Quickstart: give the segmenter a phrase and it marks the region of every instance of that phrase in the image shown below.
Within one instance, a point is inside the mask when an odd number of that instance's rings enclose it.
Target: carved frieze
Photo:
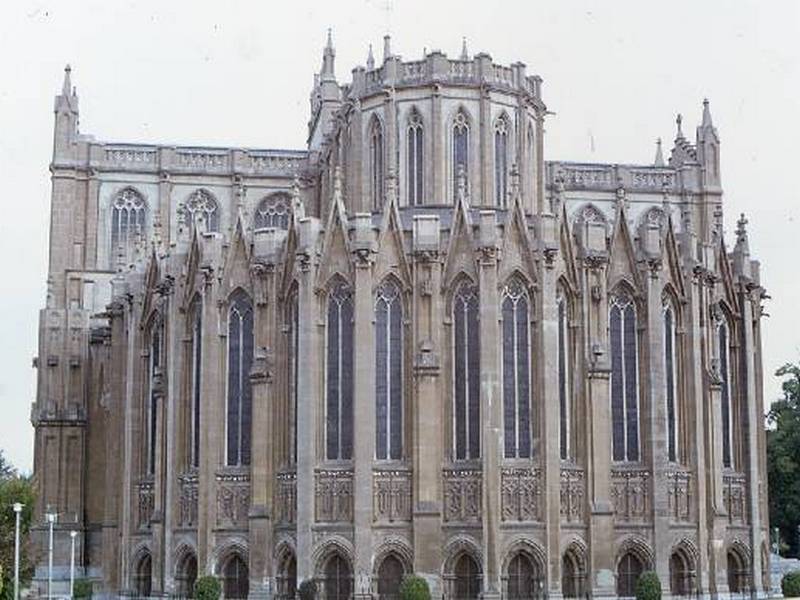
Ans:
[[[246,528],[250,502],[250,483],[248,474],[226,474],[217,474],[217,526],[224,528]]]
[[[444,512],[444,522],[480,522],[482,507],[482,475],[480,470],[474,469],[447,469],[443,472]]]
[[[138,517],[137,521],[139,529],[149,529],[151,525],[151,520],[154,510],[154,503],[155,499],[154,488],[154,484],[151,480],[140,482],[137,486],[137,497]]]
[[[692,477],[690,471],[680,470],[675,470],[666,472],[669,514],[672,522],[687,522],[691,520],[692,493]]]
[[[353,517],[353,472],[349,470],[318,470],[315,475],[315,496],[316,520],[320,522],[351,522]]]
[[[406,470],[375,470],[373,476],[373,517],[375,521],[386,521],[390,522],[401,521],[409,521],[411,517],[411,473]]]
[[[182,527],[193,527],[197,525],[198,521],[198,479],[196,474],[191,473],[179,477],[180,496],[179,501],[179,525]]]
[[[290,525],[296,522],[297,499],[296,490],[296,472],[282,472],[277,475],[276,504],[275,508],[276,512],[276,522],[281,525]]]
[[[641,522],[649,519],[650,496],[650,472],[645,469],[612,469],[612,498],[615,520],[625,522]]]
[[[746,486],[746,479],[744,474],[727,474],[723,475],[723,500],[728,515],[729,524],[744,525],[748,523],[747,513]]]
[[[541,474],[539,468],[503,468],[501,472],[501,516],[503,521],[540,521],[541,493]]]
[[[585,490],[585,474],[582,469],[569,467],[561,469],[560,480],[560,508],[561,518],[563,522],[579,522],[584,518]]]

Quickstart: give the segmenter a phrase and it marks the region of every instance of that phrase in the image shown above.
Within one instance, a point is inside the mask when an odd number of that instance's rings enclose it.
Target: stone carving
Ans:
[[[409,521],[411,517],[411,472],[404,470],[375,470],[373,476],[373,517],[375,521]]]
[[[582,520],[584,515],[585,481],[585,475],[583,470],[573,467],[561,468],[560,483],[560,509],[562,522],[578,522]]]
[[[540,521],[540,497],[542,492],[540,470],[536,468],[504,468],[501,472],[501,517],[503,521]]]
[[[746,477],[742,474],[727,474],[723,476],[723,501],[728,515],[729,523],[743,525],[748,523],[746,492]]]
[[[277,479],[276,522],[285,525],[296,523],[297,498],[296,493],[296,472],[283,472],[278,474]]]
[[[645,521],[649,519],[650,496],[650,472],[644,469],[612,469],[612,499],[615,518],[619,521]]]
[[[680,470],[666,472],[668,491],[668,505],[670,518],[675,522],[689,522],[691,515],[691,500],[692,498],[691,475],[690,471]]]
[[[289,172],[297,174],[299,172],[305,160],[305,156],[292,156],[265,154],[266,155],[257,154],[251,155],[252,170],[256,173],[269,173],[278,172],[282,173]]]
[[[316,520],[323,522],[351,522],[353,514],[353,473],[349,470],[317,470],[315,481],[315,494]]]
[[[217,153],[202,151],[177,151],[177,162],[179,167],[189,169],[205,171],[222,171],[227,170],[228,164],[228,157],[227,153]]]
[[[105,153],[105,159],[107,163],[117,166],[155,165],[156,161],[156,150],[145,150],[137,148],[122,148],[106,148]]]
[[[183,527],[192,527],[197,525],[198,521],[198,478],[195,472],[181,476],[179,479],[180,492],[179,505],[179,525]]]
[[[613,168],[609,166],[600,166],[596,167],[569,167],[564,170],[564,177],[567,187],[576,188],[605,187],[612,186],[614,182],[613,173]]]
[[[631,187],[639,189],[645,188],[654,189],[662,189],[666,187],[673,187],[675,180],[675,173],[668,170],[647,169],[637,170],[631,170]]]
[[[218,527],[239,528],[246,528],[250,504],[250,489],[249,476],[245,474],[226,474],[217,474],[217,523]]]
[[[138,484],[137,494],[138,498],[138,527],[141,529],[149,529],[151,525],[150,521],[153,515],[155,498],[154,489],[154,484],[152,480],[143,481]]]
[[[482,507],[482,475],[480,470],[474,469],[446,469],[443,474],[444,486],[444,522],[480,522]]]

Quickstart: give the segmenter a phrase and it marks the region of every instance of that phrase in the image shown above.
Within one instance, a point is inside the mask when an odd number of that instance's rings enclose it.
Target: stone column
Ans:
[[[415,326],[414,337],[414,389],[412,407],[413,424],[412,445],[413,475],[413,510],[414,572],[426,578],[430,586],[432,598],[442,597],[443,589],[440,575],[442,560],[441,525],[443,440],[445,428],[442,422],[444,411],[441,379],[442,325],[441,264],[439,253],[439,216],[419,216],[414,217],[414,295],[412,320]]]
[[[482,424],[481,446],[482,466],[482,496],[483,512],[482,516],[484,565],[483,572],[483,598],[500,598],[502,590],[498,541],[500,521],[500,497],[502,449],[502,402],[499,372],[500,368],[498,352],[499,326],[499,299],[497,265],[497,225],[495,211],[480,211],[479,279],[480,309],[481,420]]]
[[[490,92],[488,86],[484,85],[480,88],[479,129],[479,143],[477,156],[470,156],[470,194],[473,199],[477,197],[481,206],[494,206],[493,177],[494,154],[493,149],[493,127],[491,111]],[[487,57],[481,61],[491,65],[490,61]],[[471,147],[470,153],[474,152]]]
[[[439,85],[434,84],[431,99],[431,136],[423,136],[430,139],[425,146],[424,152],[429,152],[433,160],[425,160],[424,174],[425,180],[424,194],[426,203],[439,204],[450,204],[452,197],[447,198],[447,188],[445,177],[446,171],[445,167],[447,163],[444,153],[447,143],[442,143],[443,136],[447,135],[442,129],[441,89]]]

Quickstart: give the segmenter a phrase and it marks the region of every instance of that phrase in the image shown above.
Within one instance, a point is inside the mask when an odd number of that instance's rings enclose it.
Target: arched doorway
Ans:
[[[670,587],[672,596],[690,596],[693,592],[693,572],[691,563],[685,554],[680,551],[676,551],[671,555],[669,564],[670,572]]]
[[[397,600],[399,597],[400,587],[405,571],[403,564],[394,554],[388,554],[382,561],[378,570],[378,595],[381,600]]]
[[[134,573],[134,590],[137,598],[147,598],[151,596],[152,574],[152,559],[148,551],[138,559]]]
[[[727,554],[727,573],[729,592],[733,594],[736,593],[744,593],[748,591],[748,566],[746,561],[742,555],[735,549],[730,549]]]
[[[585,596],[584,585],[584,581],[585,577],[581,562],[576,554],[572,551],[568,550],[564,555],[562,559],[562,595],[566,598],[579,598]]]
[[[197,559],[193,552],[189,552],[183,556],[179,564],[176,575],[176,582],[177,586],[176,593],[181,598],[192,598],[194,594],[194,587],[197,577]]]
[[[246,599],[249,593],[249,572],[248,567],[245,561],[238,553],[233,553],[225,562],[222,570],[223,588],[223,594],[226,599],[234,599],[241,600]]]
[[[530,556],[522,552],[518,552],[511,560],[508,565],[506,577],[507,579],[507,597],[515,600],[519,600],[531,598],[537,598],[542,596],[543,588],[539,569]]]
[[[644,565],[640,558],[630,552],[623,555],[618,564],[617,575],[617,595],[620,597],[634,597],[637,582],[639,577],[644,570]]]
[[[324,587],[325,600],[348,600],[351,594],[352,588],[352,573],[348,562],[340,554],[336,553],[331,556],[325,564],[324,573]]]
[[[279,598],[286,600],[295,598],[297,587],[297,573],[296,560],[294,554],[289,550],[283,557],[279,564],[277,579],[277,591]]]
[[[464,553],[455,561],[454,574],[453,589],[451,597],[457,600],[477,600],[481,592],[481,574],[479,564],[468,554]]]

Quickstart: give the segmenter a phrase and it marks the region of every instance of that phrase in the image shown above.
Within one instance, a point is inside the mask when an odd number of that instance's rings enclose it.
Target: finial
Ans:
[[[457,196],[460,201],[466,201],[467,188],[467,184],[466,171],[464,165],[459,163],[457,170]]]
[[[737,227],[736,231],[737,243],[747,241],[747,235],[746,226],[748,223],[744,213],[741,213],[740,218],[737,222]]]
[[[681,139],[685,136],[683,136],[682,127],[682,115],[678,112],[676,119],[677,130],[676,139]]]
[[[321,79],[335,79],[334,70],[334,62],[335,52],[333,47],[331,30],[329,27],[328,32],[326,45],[323,54],[323,63],[321,73]]]
[[[665,166],[662,147],[662,140],[659,136],[656,141],[657,146],[654,164],[657,167],[661,167]]]
[[[460,60],[465,61],[469,60],[469,56],[467,48],[467,44],[466,37],[462,37],[462,46]]]
[[[708,98],[704,98],[703,103],[702,127],[712,127],[713,125],[709,107],[709,102]]]
[[[64,70],[64,77],[62,89],[62,95],[68,96],[72,93],[71,74],[71,65],[67,64]]]
[[[368,54],[367,61],[366,65],[368,70],[372,70],[375,68],[375,64],[372,44],[369,44],[369,49]]]
[[[327,36],[326,49],[330,49],[331,50],[333,49],[332,34],[332,28],[328,28],[327,31]]]
[[[387,34],[383,37],[384,43],[383,58],[384,62],[392,56],[391,51],[391,36]]]

